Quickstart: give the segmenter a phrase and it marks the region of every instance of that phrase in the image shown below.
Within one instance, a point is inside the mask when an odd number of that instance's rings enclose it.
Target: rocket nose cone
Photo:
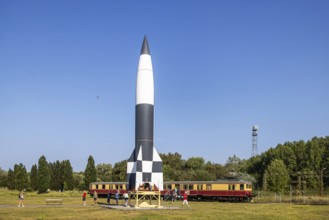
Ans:
[[[142,49],[141,50],[141,54],[139,55],[146,54],[150,55],[150,52],[147,39],[146,34],[143,41]]]

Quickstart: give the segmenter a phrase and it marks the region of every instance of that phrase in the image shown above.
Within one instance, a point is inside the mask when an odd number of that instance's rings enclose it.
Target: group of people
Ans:
[[[23,191],[21,191],[18,196],[19,201],[18,202],[18,207],[24,207],[24,202],[23,204],[24,198],[24,196]],[[124,204],[127,208],[128,205],[128,201],[129,197],[126,191],[123,195],[124,203]],[[95,206],[96,205],[97,205],[98,194],[97,191],[94,191],[93,198]],[[188,207],[187,195],[186,192],[184,192],[183,197],[183,205],[185,205],[185,203]],[[86,200],[87,194],[85,190],[82,195],[83,206],[84,205],[86,205]],[[175,201],[177,196],[177,191],[175,187],[175,190],[173,190],[172,200],[173,202]],[[116,205],[120,204],[119,203],[119,190],[118,190],[115,195]],[[107,203],[111,205],[110,201],[112,193],[111,195],[110,191],[107,195]]]
[[[172,202],[175,202],[177,198],[178,194],[178,191],[176,187],[175,187],[173,191],[172,192],[172,197],[171,195]],[[188,201],[188,196],[186,192],[187,191],[184,191],[183,198],[183,205],[187,204],[185,205],[189,206]]]
[[[119,202],[119,193],[120,193],[118,189],[117,192],[115,194],[115,199],[117,206]],[[107,195],[107,203],[110,204],[111,204],[111,197],[112,195],[110,191],[109,191]]]
[[[188,201],[188,196],[186,192],[186,190],[183,195],[183,205],[185,205],[189,206]],[[176,188],[175,188],[172,193],[172,202],[175,202],[177,198],[178,194],[178,192]],[[127,208],[128,204],[128,201],[129,197],[126,191],[123,195],[124,203],[124,204]],[[95,191],[93,195],[94,203],[96,205],[97,205],[97,201],[98,197],[97,191]],[[119,191],[118,189],[115,195],[115,199],[116,203],[117,206],[119,203]],[[111,197],[112,195],[110,191],[109,191],[107,195],[107,203],[110,204],[111,204]],[[83,196],[83,205],[85,205],[86,199],[86,191],[84,191]]]
[[[127,193],[126,192],[123,194],[124,204],[126,206],[128,206],[128,197],[129,197]],[[118,189],[116,193],[115,192],[115,197],[116,205],[120,204],[119,203],[119,201],[120,193]],[[97,191],[94,191],[93,198],[95,206],[96,204],[97,206],[98,195]],[[86,198],[87,194],[85,190],[82,195],[83,206],[84,205],[86,205]],[[112,195],[110,191],[109,191],[107,195],[107,203],[110,204],[111,204],[111,197]]]
[[[87,194],[85,190],[82,195],[83,206],[84,205],[86,205],[86,200]],[[93,195],[94,204],[97,205],[98,194],[96,190]]]

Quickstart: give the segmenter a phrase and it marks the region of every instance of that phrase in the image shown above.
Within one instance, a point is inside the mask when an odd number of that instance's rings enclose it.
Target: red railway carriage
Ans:
[[[191,199],[199,199],[197,200],[206,199],[220,200],[241,201],[247,201],[251,200],[252,196],[252,186],[251,182],[242,180],[218,180],[216,181],[182,181],[164,182],[164,189],[162,192],[163,195],[170,195],[173,191],[177,191],[177,194],[183,195],[185,191]]]
[[[199,199],[197,200],[205,199],[218,200],[241,201],[250,201],[252,197],[252,186],[251,182],[242,180],[219,180],[215,181],[172,181],[164,182],[164,188],[161,192],[161,196],[165,199],[170,198],[175,191],[177,193],[178,197],[186,192],[190,199]],[[115,194],[119,191],[120,196],[127,191],[126,182],[94,182],[90,184],[89,191],[92,196],[96,190],[99,196],[104,196],[108,194],[108,193]]]

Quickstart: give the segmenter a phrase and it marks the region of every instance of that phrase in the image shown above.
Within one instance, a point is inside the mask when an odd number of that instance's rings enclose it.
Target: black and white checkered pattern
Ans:
[[[154,147],[153,150],[153,157],[152,161],[149,161],[143,160],[142,155],[142,146],[140,146],[139,151],[136,158],[135,149],[128,161],[127,166],[127,179],[129,183],[129,190],[133,189],[137,190],[139,185],[140,185],[145,182],[151,183],[152,185],[155,184],[159,190],[163,190],[163,178],[162,165],[162,161],[158,153]]]

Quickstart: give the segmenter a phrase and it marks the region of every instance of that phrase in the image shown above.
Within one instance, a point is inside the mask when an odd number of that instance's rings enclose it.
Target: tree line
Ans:
[[[291,142],[287,142],[283,144],[278,144],[275,148],[271,148],[265,152],[261,154],[244,161],[243,167],[243,171],[254,177],[254,183],[255,187],[261,190],[284,193],[292,190],[296,194],[305,194],[309,193],[314,194],[322,194],[324,189],[329,186],[329,136],[321,138],[315,137],[306,142],[302,140]]]
[[[309,193],[320,193],[329,186],[329,152],[329,137],[319,138],[315,137],[307,142],[303,141],[287,142],[270,149],[259,155],[243,160],[235,155],[229,157],[224,165],[217,163],[206,161],[201,157],[192,157],[184,160],[181,154],[177,153],[159,154],[163,161],[163,169],[164,181],[211,181],[221,179],[242,179],[252,181],[254,189],[275,192],[285,193],[292,189],[296,194]],[[0,168],[0,187],[6,187],[12,190],[20,190],[24,189],[35,190],[41,193],[51,190],[84,190],[89,188],[89,183],[97,181],[118,182],[125,182],[126,178],[127,160],[123,160],[112,165],[103,163],[96,165],[92,156],[89,156],[86,167],[84,172],[74,172],[69,160],[59,161],[48,163],[45,157],[41,156],[37,164],[33,165],[29,173],[23,164],[15,164],[13,169],[5,171]]]

